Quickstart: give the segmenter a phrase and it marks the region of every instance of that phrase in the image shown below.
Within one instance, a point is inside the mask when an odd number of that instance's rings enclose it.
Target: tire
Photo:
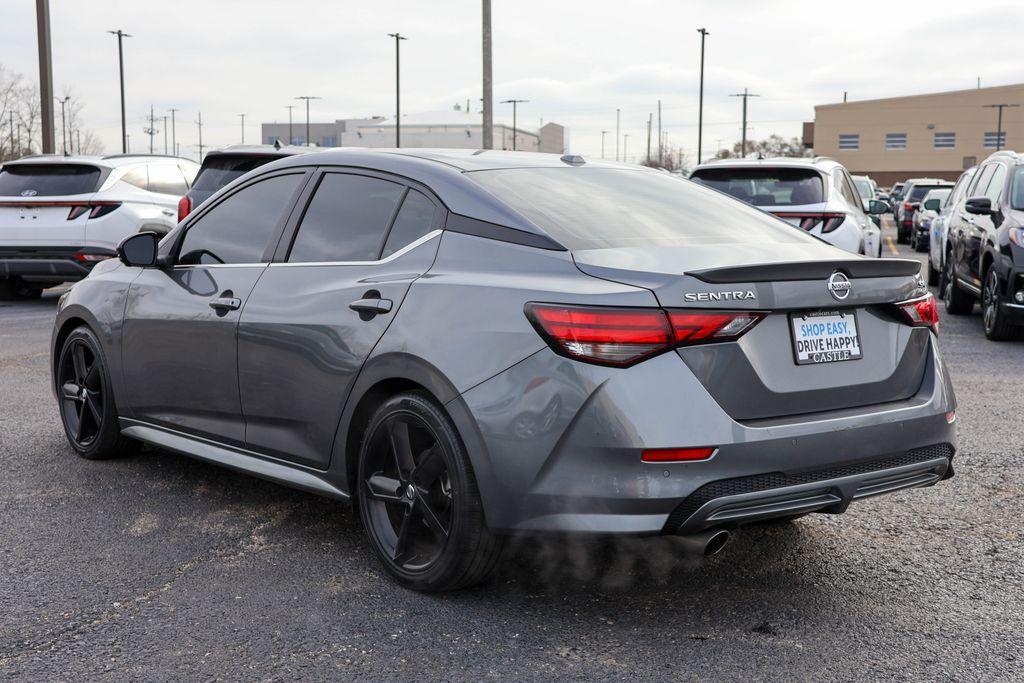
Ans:
[[[121,435],[116,405],[110,380],[109,367],[98,339],[88,326],[81,326],[72,331],[61,348],[55,368],[54,380],[56,385],[60,413],[68,442],[80,457],[93,460],[107,459],[126,456],[135,450],[136,443]]]
[[[930,286],[940,286],[940,274],[939,270],[935,269],[930,259],[929,260],[927,266],[927,284]]]
[[[912,250],[916,251],[920,251],[918,243],[918,238],[916,229],[912,228],[910,234],[909,244]]]
[[[981,307],[983,318],[983,327],[985,335],[991,341],[1006,341],[1016,338],[1018,333],[1017,327],[1008,321],[1006,316],[1000,308],[1000,282],[995,267],[990,267],[986,276],[982,291]]]
[[[959,286],[955,277],[956,267],[954,256],[950,252],[945,260],[944,275],[946,284],[943,294],[944,309],[947,313],[953,315],[966,315],[972,312],[975,301],[973,297]]]
[[[371,545],[387,572],[402,585],[414,590],[426,592],[452,591],[484,582],[498,561],[505,540],[488,530],[479,491],[468,455],[454,424],[439,404],[425,392],[413,391],[395,395],[379,407],[369,422],[360,450],[357,479],[357,499],[361,520]]]
[[[0,278],[0,300],[8,301],[21,300],[29,300],[41,298],[43,287],[34,286],[27,283],[19,277]]]

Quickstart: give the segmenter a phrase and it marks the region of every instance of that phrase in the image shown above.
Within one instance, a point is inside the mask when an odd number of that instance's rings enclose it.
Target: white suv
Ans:
[[[175,157],[130,154],[101,157],[40,155],[5,163],[0,167],[0,299],[35,298],[47,287],[84,278],[97,262],[114,256],[117,244],[128,235],[145,229],[164,234],[176,225],[177,202],[187,191],[199,167],[192,161]]]
[[[885,203],[872,199],[863,202],[846,168],[835,160],[823,157],[809,158],[739,159],[718,160],[700,165],[691,174],[691,179],[754,205],[844,250],[876,257],[881,257],[881,231],[870,219],[868,215],[885,213],[889,208]]]

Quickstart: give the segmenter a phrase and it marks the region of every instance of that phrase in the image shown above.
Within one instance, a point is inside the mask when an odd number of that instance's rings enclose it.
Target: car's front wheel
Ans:
[[[135,443],[121,435],[108,366],[101,346],[94,333],[84,325],[72,331],[64,341],[55,368],[55,379],[61,417],[69,443],[81,457],[89,459],[105,459],[128,455]]]
[[[956,280],[956,265],[954,256],[951,252],[946,258],[944,265],[944,274],[945,286],[942,292],[942,296],[946,312],[953,315],[965,315],[972,312],[974,304],[974,298],[959,286]]]
[[[413,391],[394,396],[378,408],[367,428],[359,455],[357,499],[364,528],[375,551],[389,573],[403,585],[420,591],[443,591],[463,588],[483,581],[494,568],[504,542],[487,528],[479,491],[466,450],[453,423],[440,405],[425,393]]]
[[[1002,341],[1013,339],[1017,334],[1017,327],[1009,322],[1005,314],[1000,308],[1000,286],[999,279],[994,267],[990,267],[983,286],[981,304],[983,319],[984,331],[987,338],[994,341]]]

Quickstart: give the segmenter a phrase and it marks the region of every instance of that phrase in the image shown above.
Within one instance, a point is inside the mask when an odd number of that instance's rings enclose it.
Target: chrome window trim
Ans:
[[[401,249],[382,259],[371,261],[334,261],[312,262],[275,262],[268,264],[272,267],[291,267],[314,266],[346,266],[353,265],[370,266],[386,264],[400,257],[415,248],[432,240],[444,232],[440,229],[435,229],[420,238],[410,243]]]

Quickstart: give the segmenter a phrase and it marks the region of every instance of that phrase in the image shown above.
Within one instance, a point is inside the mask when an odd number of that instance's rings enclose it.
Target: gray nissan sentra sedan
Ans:
[[[674,534],[705,554],[716,552],[736,526],[817,512],[838,513],[860,498],[936,483],[953,475],[955,397],[938,349],[936,309],[912,262],[853,256],[716,191],[648,169],[531,153],[352,149],[309,154],[271,162],[225,187],[162,239],[137,233],[61,298],[52,339],[52,371],[63,424],[72,447],[86,459],[124,455],[141,441],[357,505],[371,545],[388,571],[403,584],[419,590],[448,590],[480,582],[497,563],[504,539],[514,533]]]

